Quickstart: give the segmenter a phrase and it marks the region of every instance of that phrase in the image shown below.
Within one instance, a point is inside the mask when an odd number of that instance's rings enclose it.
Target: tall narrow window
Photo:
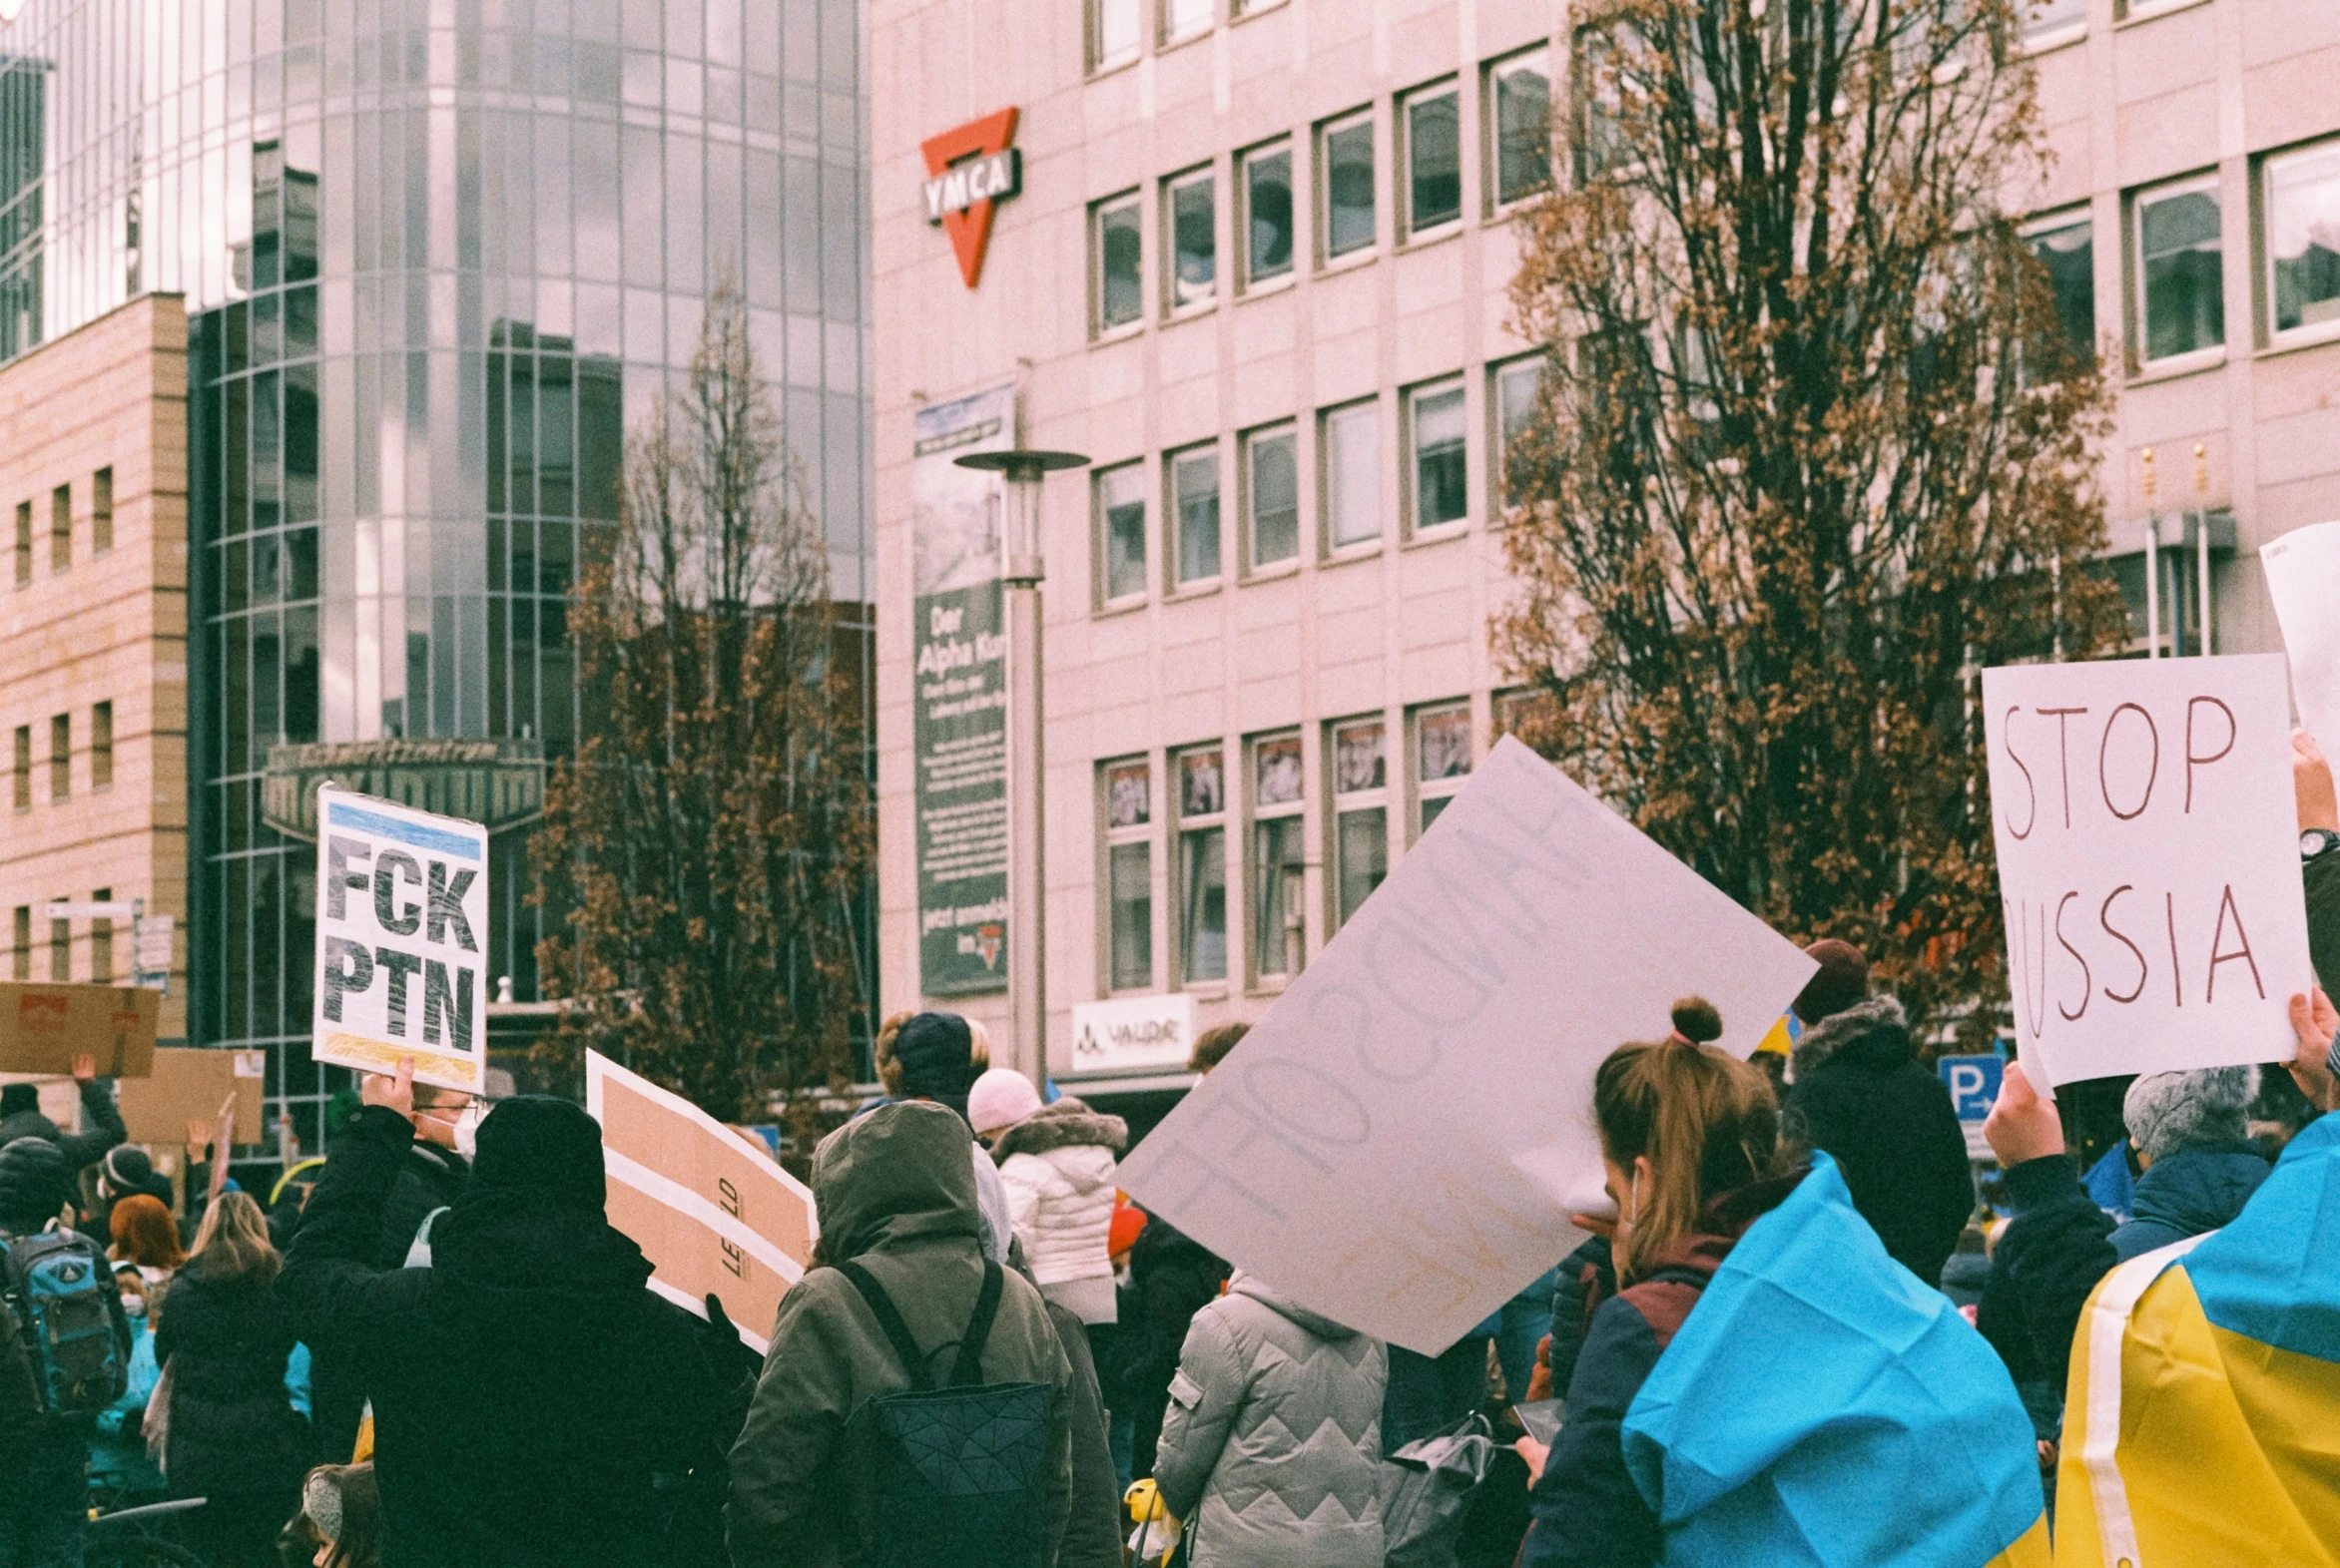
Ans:
[[[1338,920],[1345,925],[1386,877],[1388,866],[1387,770],[1384,722],[1377,718],[1333,726],[1336,884]]]
[[[1095,478],[1095,505],[1098,524],[1101,569],[1100,595],[1106,604],[1142,599],[1148,590],[1145,464],[1135,461],[1100,471]]]
[[[1297,895],[1305,867],[1302,740],[1295,734],[1258,740],[1252,745],[1254,780],[1250,894],[1253,908],[1252,965],[1255,974],[1263,976],[1289,975],[1291,938],[1302,903]]]
[[[19,588],[29,585],[33,577],[34,550],[33,537],[33,503],[28,500],[18,504],[15,514],[14,562],[14,583]]]
[[[1111,991],[1145,990],[1153,984],[1151,773],[1146,759],[1107,764],[1104,770],[1106,817],[1106,875],[1108,906],[1108,963]]]
[[[20,812],[31,809],[33,798],[33,754],[31,726],[19,726],[14,731],[11,781],[13,809]]]
[[[1325,124],[1319,134],[1319,158],[1324,205],[1320,228],[1325,258],[1329,261],[1373,247],[1376,239],[1376,193],[1373,116],[1369,109]]]
[[[93,476],[92,493],[92,554],[102,554],[112,549],[114,520],[113,473],[110,466],[96,470]]]
[[[1215,186],[1213,174],[1206,170],[1167,182],[1164,227],[1171,237],[1167,301],[1174,311],[1208,303],[1215,297],[1216,273]]]
[[[2141,191],[2133,200],[2139,324],[2145,361],[2161,360],[2215,347],[2223,343],[2222,241],[2218,181],[2213,177]]]
[[[11,978],[20,981],[30,980],[32,968],[32,909],[28,904],[14,907],[12,922],[12,951]]]
[[[1584,28],[1576,34],[1575,86],[1571,96],[1575,106],[1574,143],[1574,179],[1581,186],[1625,164],[1632,156],[1622,124],[1623,93],[1619,73],[1619,44],[1606,28]],[[1637,46],[1638,35],[1628,22],[1611,24]]]
[[[113,920],[109,917],[94,917],[91,926],[91,958],[89,983],[102,985],[111,984],[113,977]],[[93,901],[103,903],[112,901],[113,893],[111,887],[101,887],[92,892]]]
[[[1098,329],[1106,332],[1137,320],[1143,309],[1139,197],[1133,192],[1101,202],[1093,209],[1094,253]]]
[[[1103,70],[1134,60],[1140,51],[1141,17],[1141,0],[1090,0],[1089,8],[1091,32],[1092,70]]]
[[[1492,477],[1505,507],[1511,506],[1515,488],[1512,478],[1513,447],[1532,425],[1538,409],[1547,361],[1546,354],[1538,353],[1498,366],[1493,373],[1493,400],[1495,405],[1497,442]]]
[[[1335,550],[1378,540],[1382,531],[1379,489],[1378,402],[1369,400],[1326,412],[1322,421],[1322,440],[1327,537]]]
[[[1291,274],[1295,234],[1291,144],[1286,142],[1246,155],[1242,163],[1245,236],[1245,280],[1251,284]]]
[[[52,573],[59,573],[69,569],[72,559],[72,509],[70,485],[60,485],[52,491],[50,514],[50,550]]]
[[[1459,112],[1460,96],[1453,82],[1406,98],[1402,118],[1405,135],[1404,164],[1407,194],[1406,216],[1409,236],[1417,236],[1460,220],[1462,209],[1462,155]]]
[[[70,796],[71,722],[69,713],[53,716],[51,723],[50,770],[51,802],[63,801]]]
[[[1165,42],[1174,42],[1195,36],[1209,29],[1212,23],[1216,0],[1161,0],[1161,36]]]
[[[1469,777],[1472,764],[1469,708],[1465,702],[1419,710],[1415,718],[1417,836],[1429,829]]]
[[[1171,490],[1176,521],[1177,581],[1181,586],[1210,581],[1220,576],[1220,485],[1217,444],[1209,443],[1170,455]]]
[[[2081,364],[2092,363],[2095,350],[2092,222],[2083,215],[2075,221],[2058,221],[2026,232],[2025,239],[2048,273],[2054,300],[2060,342],[2055,345]]]
[[[1419,532],[1460,521],[1467,516],[1466,452],[1464,390],[1457,379],[1414,390],[1409,399],[1414,487],[1414,526]]]
[[[1227,974],[1227,914],[1224,754],[1218,747],[1182,753],[1177,759],[1180,795],[1178,884],[1181,984],[1224,981]]]
[[[2264,169],[2269,276],[2267,282],[2271,335],[2279,341],[2317,337],[2340,331],[2340,139],[2268,161]]]
[[[1289,423],[1250,433],[1244,439],[1245,482],[1252,566],[1265,567],[1297,559],[1299,552],[1299,512],[1297,474],[1297,440],[1295,427]]]
[[[114,753],[114,716],[112,702],[93,704],[91,719],[90,754],[91,785],[93,791],[110,787],[113,781]]]
[[[1485,120],[1489,139],[1489,163],[1494,204],[1499,210],[1548,188],[1551,178],[1550,124],[1551,88],[1548,50],[1538,47],[1488,67]]]
[[[55,983],[69,983],[71,979],[70,949],[71,937],[71,924],[69,920],[52,918],[49,922],[50,947],[49,979]],[[55,895],[54,902],[65,902],[69,895],[62,893]]]

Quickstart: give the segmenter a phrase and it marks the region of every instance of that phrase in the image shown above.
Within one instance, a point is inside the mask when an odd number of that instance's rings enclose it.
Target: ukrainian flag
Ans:
[[[2268,1180],[2227,1228],[2127,1262],[2108,1275],[2091,1297],[2073,1345],[2058,1479],[2057,1562],[2067,1568],[2194,1568],[2198,1565],[2261,1564],[2319,1568],[2340,1566],[2340,1113],[2323,1117],[2292,1142]]]
[[[1893,1262],[1856,1210],[1834,1161],[1815,1153],[1813,1170],[1781,1206],[1757,1221],[1725,1259],[1626,1413],[1622,1446],[1636,1486],[1661,1518],[1667,1565],[1763,1565],[1767,1568],[2048,1568],[2048,1543],[2033,1428],[2002,1361],[1945,1297]]]

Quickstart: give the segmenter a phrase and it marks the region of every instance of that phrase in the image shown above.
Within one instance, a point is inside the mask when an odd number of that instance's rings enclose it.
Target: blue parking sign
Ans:
[[[1996,1055],[1965,1055],[1940,1057],[1937,1070],[1950,1093],[1961,1122],[1980,1123],[1987,1117],[1999,1093],[2003,1075],[2003,1060]]]

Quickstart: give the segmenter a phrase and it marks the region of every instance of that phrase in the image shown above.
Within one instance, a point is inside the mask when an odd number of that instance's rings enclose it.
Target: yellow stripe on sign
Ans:
[[[367,1038],[336,1031],[325,1034],[317,1043],[315,1055],[334,1064],[383,1075],[394,1075],[402,1059],[412,1058],[417,1082],[481,1093],[480,1068],[468,1055],[457,1055]]]

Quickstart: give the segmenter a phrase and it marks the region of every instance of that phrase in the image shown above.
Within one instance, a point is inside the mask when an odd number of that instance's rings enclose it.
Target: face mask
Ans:
[[[453,1124],[452,1135],[456,1152],[468,1161],[476,1157],[477,1130],[486,1113],[486,1108],[475,1101],[463,1110]]]
[[[148,1309],[145,1298],[135,1295],[125,1294],[120,1298],[126,1314],[133,1317],[143,1317]]]

